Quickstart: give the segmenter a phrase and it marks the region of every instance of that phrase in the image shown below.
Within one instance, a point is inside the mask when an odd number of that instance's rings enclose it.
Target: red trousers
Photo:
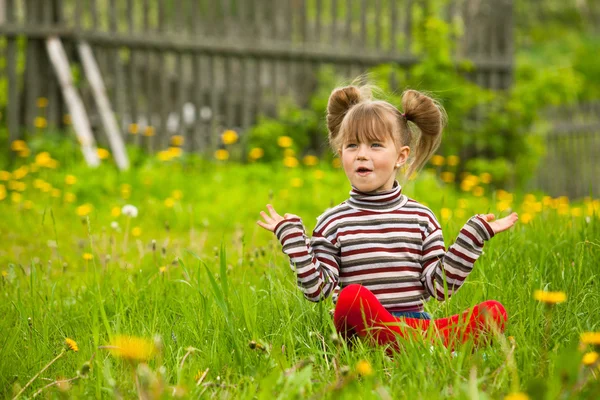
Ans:
[[[351,284],[340,291],[334,314],[334,321],[336,329],[345,339],[355,335],[364,338],[370,338],[380,345],[390,344],[399,350],[398,336],[407,339],[422,339],[428,338],[434,343],[440,343],[453,350],[456,345],[472,340],[475,345],[489,341],[492,332],[503,332],[507,318],[506,310],[499,302],[491,300],[483,302],[462,313],[450,317],[432,320],[409,318],[397,318],[384,308],[371,291],[359,284]]]

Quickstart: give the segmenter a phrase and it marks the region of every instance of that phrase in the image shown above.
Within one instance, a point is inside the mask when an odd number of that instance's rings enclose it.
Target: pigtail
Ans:
[[[329,98],[327,108],[327,125],[329,133],[328,137],[330,144],[335,152],[336,146],[335,145],[339,138],[340,127],[345,116],[352,106],[361,102],[363,95],[359,87],[353,85],[334,89]]]
[[[409,177],[415,172],[421,169],[435,152],[438,148],[441,142],[441,135],[447,119],[445,111],[442,106],[428,96],[415,90],[407,90],[402,95],[402,106],[404,111],[403,118],[407,121],[412,122],[419,132],[418,139],[413,151],[414,156],[408,167],[407,177]]]

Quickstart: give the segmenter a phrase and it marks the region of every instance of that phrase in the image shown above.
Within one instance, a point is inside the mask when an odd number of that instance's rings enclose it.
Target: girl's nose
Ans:
[[[357,153],[357,159],[361,159],[363,160],[368,158],[368,147],[363,144],[360,144]]]

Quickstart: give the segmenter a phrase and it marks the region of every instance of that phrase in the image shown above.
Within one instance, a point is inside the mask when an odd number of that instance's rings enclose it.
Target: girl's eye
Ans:
[[[355,148],[357,145],[353,143],[350,143],[346,145],[346,148]]]
[[[384,146],[380,143],[372,143],[372,145],[370,146],[375,147],[382,147]]]

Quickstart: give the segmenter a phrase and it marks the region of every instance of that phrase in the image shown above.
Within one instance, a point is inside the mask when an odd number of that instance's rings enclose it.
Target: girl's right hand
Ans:
[[[298,217],[292,214],[285,213],[283,217],[278,214],[271,204],[267,204],[266,206],[269,212],[269,215],[263,211],[260,212],[260,214],[264,220],[264,222],[259,220],[257,224],[263,228],[272,232],[274,232],[275,228],[277,224],[285,219],[298,218]]]

